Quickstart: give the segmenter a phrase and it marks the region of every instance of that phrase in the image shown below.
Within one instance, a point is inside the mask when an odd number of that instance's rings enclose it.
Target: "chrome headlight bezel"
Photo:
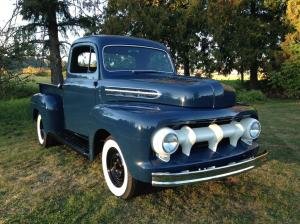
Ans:
[[[260,123],[257,119],[251,118],[246,118],[242,120],[241,119],[241,123],[244,129],[244,133],[242,137],[242,140],[245,140],[247,142],[252,143],[252,141],[258,138],[261,132],[261,127]],[[252,132],[254,131],[255,129],[255,132]],[[255,136],[254,134],[255,133]]]
[[[257,120],[253,121],[250,125],[249,130],[248,128],[249,135],[252,139],[256,139],[260,136],[261,130],[261,126],[259,121]]]
[[[178,149],[179,145],[179,141],[178,137],[176,133],[173,129],[166,127],[159,129],[153,134],[151,142],[152,148],[155,152],[158,158],[162,160],[163,161],[168,162],[170,159],[170,155],[174,153]],[[170,150],[166,149],[166,144],[164,144],[167,139],[165,138],[169,137],[170,139],[170,136],[176,141],[174,145],[173,143],[173,148],[169,149]]]

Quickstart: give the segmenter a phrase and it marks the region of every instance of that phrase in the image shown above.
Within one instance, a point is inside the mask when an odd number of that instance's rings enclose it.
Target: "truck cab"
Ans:
[[[66,78],[63,83],[57,86],[49,84],[40,84],[40,92],[34,95],[31,100],[32,115],[36,123],[38,142],[45,147],[60,143],[68,145],[91,160],[95,159],[97,155],[101,154],[104,177],[108,187],[113,194],[119,197],[128,198],[135,194],[142,182],[157,186],[174,186],[216,179],[241,173],[254,168],[265,160],[267,152],[261,152],[257,141],[261,128],[257,113],[252,107],[237,103],[234,90],[214,80],[178,76],[168,49],[163,45],[154,41],[138,38],[119,36],[102,35],[80,38],[71,45]]]

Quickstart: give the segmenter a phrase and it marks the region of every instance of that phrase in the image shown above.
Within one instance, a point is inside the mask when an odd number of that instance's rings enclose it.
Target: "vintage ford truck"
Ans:
[[[167,48],[162,44],[144,39],[119,36],[100,35],[80,38],[71,45],[66,78],[60,85],[40,84],[40,91],[31,98],[32,117],[36,122],[38,141],[42,146],[47,147],[59,142],[69,146],[92,160],[101,155],[103,174],[109,190],[118,197],[129,198],[138,190],[141,183],[150,183],[154,186],[174,186],[222,178],[251,170],[265,161],[267,152],[260,150],[257,142],[261,129],[257,113],[252,107],[237,103],[234,90],[214,80],[185,77],[176,74],[175,68]]]

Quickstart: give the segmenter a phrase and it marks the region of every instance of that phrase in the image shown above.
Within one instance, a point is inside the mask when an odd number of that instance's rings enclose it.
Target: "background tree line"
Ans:
[[[43,54],[42,60],[48,59],[50,63],[52,82],[56,84],[63,81],[61,53],[67,48],[64,40],[70,32],[75,33],[80,29],[84,30],[85,34],[108,34],[127,35],[146,38],[159,41],[168,46],[177,66],[183,65],[185,75],[189,75],[196,70],[207,76],[214,72],[228,74],[234,70],[240,72],[242,81],[245,73],[250,73],[249,88],[267,87],[276,94],[284,92],[286,96],[299,97],[300,51],[300,0],[160,0],[109,0],[105,1],[95,0],[18,0],[16,6],[16,13],[28,21],[28,25],[18,27],[16,32],[8,43],[12,43],[13,47],[17,52],[13,54],[0,52],[1,61],[9,60],[14,55],[19,55],[19,61],[32,55]],[[258,74],[264,74],[266,82],[258,82]]]

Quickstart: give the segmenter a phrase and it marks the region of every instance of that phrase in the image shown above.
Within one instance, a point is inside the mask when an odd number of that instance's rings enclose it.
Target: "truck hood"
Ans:
[[[170,105],[183,107],[202,108],[224,108],[233,106],[236,102],[234,89],[214,80],[185,77],[175,75],[170,76],[154,75],[148,74],[144,76],[140,75],[133,77],[124,77],[124,79],[108,79],[102,80],[101,90],[106,102],[126,101],[131,102],[140,102],[160,104]]]

